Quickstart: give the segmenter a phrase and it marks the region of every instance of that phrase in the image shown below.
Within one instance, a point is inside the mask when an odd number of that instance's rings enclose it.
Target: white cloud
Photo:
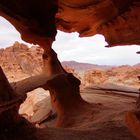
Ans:
[[[61,61],[68,60],[73,60],[81,62],[85,62],[97,64],[115,65],[128,64],[135,64],[140,62],[140,55],[136,54],[137,51],[140,51],[140,46],[132,45],[134,46],[125,46],[109,48],[105,48],[106,43],[103,36],[99,35],[98,35],[91,37],[80,38],[78,37],[78,33],[70,33],[72,34],[67,33],[63,33],[59,31],[56,38],[56,40],[53,44],[53,47],[56,51]],[[23,42],[25,42],[21,40],[20,35],[12,25],[7,21],[4,18],[0,17],[0,47],[7,47],[12,45],[15,41]]]
[[[140,62],[140,55],[136,54],[136,52],[140,50],[140,46],[133,45],[131,46],[122,46],[109,48],[105,48],[106,43],[103,36],[99,35],[87,38],[79,38],[77,33],[73,34],[71,34],[63,33],[59,31],[57,36],[56,41],[53,45],[53,47],[58,53],[58,55],[61,61],[68,60],[75,60],[80,62],[84,62],[97,64],[116,65],[130,64],[132,65]],[[62,38],[61,39],[61,40],[58,39]],[[66,39],[65,37],[66,35]]]
[[[22,42],[25,43],[27,43],[21,40],[19,32],[15,29],[15,27],[2,17],[0,17],[0,47],[6,47],[10,46],[16,41]]]

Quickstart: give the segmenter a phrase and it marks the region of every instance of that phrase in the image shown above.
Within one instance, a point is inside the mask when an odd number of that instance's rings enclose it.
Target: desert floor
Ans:
[[[81,93],[83,99],[92,104],[92,107],[89,109],[83,114],[79,114],[75,120],[74,124],[68,128],[54,128],[42,129],[42,131],[39,131],[39,135],[43,138],[40,139],[44,140],[47,138],[50,140],[136,140],[136,139],[129,131],[125,125],[124,117],[126,112],[130,110],[134,110],[136,101],[138,95],[137,94],[118,92],[113,91],[95,90],[92,88],[85,88]],[[46,132],[46,136],[42,137]],[[73,116],[69,116],[70,118],[75,117]]]

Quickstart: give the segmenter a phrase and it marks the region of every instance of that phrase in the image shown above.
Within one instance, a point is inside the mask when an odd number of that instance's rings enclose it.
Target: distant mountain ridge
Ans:
[[[107,65],[102,65],[85,63],[73,61],[63,61],[62,64],[66,70],[70,73],[72,73],[81,80],[82,84],[82,86],[87,86],[95,84],[100,84],[111,83],[121,85],[129,86],[139,88],[139,81],[137,77],[138,76],[140,76],[140,63],[136,64],[132,66],[130,65],[113,66]],[[40,74],[42,71],[43,63],[42,56],[43,52],[42,48],[41,48],[37,46],[32,46],[30,49],[27,45],[17,42],[15,42],[12,46],[4,49],[0,49],[0,65],[3,69],[7,77],[10,82],[17,81],[27,78],[34,75]]]
[[[133,67],[138,68],[140,68],[140,63],[133,65]]]
[[[106,70],[111,68],[115,66],[103,65],[99,65],[87,63],[78,62],[74,61],[64,61],[60,63],[64,66],[67,66],[72,68],[78,71],[84,71],[94,69],[106,69]]]

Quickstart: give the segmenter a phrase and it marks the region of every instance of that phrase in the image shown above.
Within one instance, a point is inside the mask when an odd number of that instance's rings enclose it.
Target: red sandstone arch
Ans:
[[[0,15],[2,16],[12,23],[21,34],[22,39],[30,43],[38,44],[44,48],[44,56],[45,70],[47,70],[46,78],[50,78],[45,82],[43,77],[38,84],[51,91],[52,101],[56,109],[60,115],[58,123],[58,126],[63,126],[65,118],[65,107],[69,108],[73,112],[72,102],[66,102],[63,96],[70,97],[74,102],[74,106],[79,106],[80,103],[84,109],[87,103],[82,100],[79,94],[79,80],[65,72],[57,58],[57,56],[51,48],[52,43],[55,39],[56,32],[56,28],[63,31],[68,32],[73,32],[78,31],[81,37],[94,35],[98,33],[103,34],[108,42],[109,46],[119,45],[134,44],[140,44],[140,4],[139,0],[98,0],[78,0],[80,1],[72,0],[38,0],[32,1],[34,0],[27,1],[23,0],[19,1],[13,0],[12,1],[6,0],[0,0]],[[1,93],[1,105],[3,101],[3,96]],[[0,87],[2,90],[5,86],[2,84]],[[15,115],[18,119],[17,109]],[[6,87],[9,89],[10,85],[7,84]],[[62,85],[65,85],[65,87],[62,91]],[[5,75],[1,71],[1,75]],[[8,100],[12,100],[11,96]],[[4,78],[4,84],[6,81]],[[60,82],[62,84],[57,84]],[[12,120],[15,122],[15,119]],[[129,121],[131,122],[131,118]]]

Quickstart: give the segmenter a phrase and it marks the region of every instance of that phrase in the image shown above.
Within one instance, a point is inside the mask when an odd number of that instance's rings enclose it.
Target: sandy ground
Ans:
[[[95,90],[88,88],[81,92],[81,94],[84,99],[92,104],[92,108],[91,108],[83,114],[79,114],[76,119],[75,124],[68,128],[57,129],[59,128],[53,128],[43,129],[39,132],[38,136],[40,137],[40,140],[46,140],[44,139],[55,140],[136,140],[136,138],[130,133],[125,125],[124,118],[125,113],[130,110],[132,110],[135,108],[136,98],[137,95],[131,96],[129,96],[129,92],[127,96],[125,95],[118,94],[118,92],[105,91],[101,90]],[[70,116],[71,118],[74,116]]]

